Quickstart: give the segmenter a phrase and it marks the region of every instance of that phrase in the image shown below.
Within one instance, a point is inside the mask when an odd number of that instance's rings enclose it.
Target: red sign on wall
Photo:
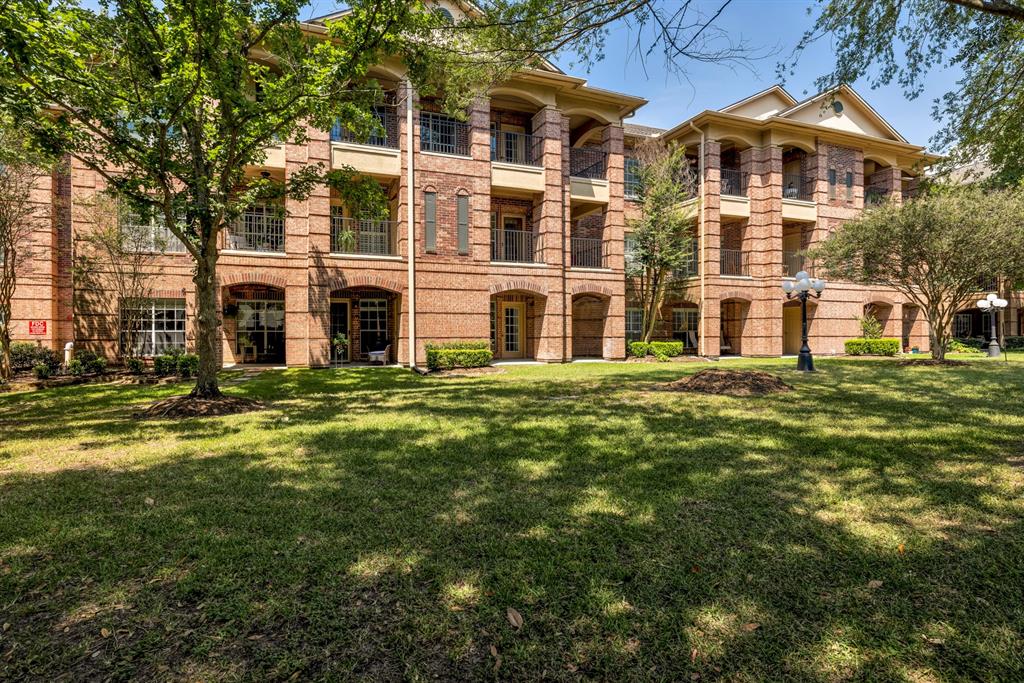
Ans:
[[[47,331],[47,321],[43,320],[30,320],[28,324],[29,334],[32,335],[45,335]]]

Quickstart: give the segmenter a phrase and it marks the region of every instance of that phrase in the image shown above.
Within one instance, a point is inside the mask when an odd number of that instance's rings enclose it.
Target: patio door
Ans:
[[[238,302],[236,341],[236,353],[245,360],[252,360],[259,363],[281,363],[285,358],[284,301],[243,300]]]
[[[525,358],[525,303],[517,302],[504,302],[502,306],[501,320],[503,336],[501,354],[502,358]]]
[[[339,334],[349,335],[350,308],[348,300],[331,300],[330,305],[330,337],[329,341],[330,351],[330,355],[332,363],[350,360],[351,355],[351,338],[349,341],[349,345],[346,349],[343,356],[339,356],[333,342],[334,337]]]
[[[360,299],[359,304],[359,325],[360,343],[359,352],[361,356],[365,356],[368,352],[384,350],[391,342],[388,332],[388,301],[384,299]]]

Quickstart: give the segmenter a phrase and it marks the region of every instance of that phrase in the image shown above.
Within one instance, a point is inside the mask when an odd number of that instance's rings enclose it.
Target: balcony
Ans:
[[[603,246],[603,240],[599,238],[570,237],[571,266],[575,268],[606,268]]]
[[[470,152],[470,125],[442,114],[431,112],[420,112],[420,135],[421,151],[448,155],[469,156]]]
[[[746,197],[747,195],[749,180],[749,173],[736,169],[729,169],[723,168],[720,173],[721,181],[720,195],[740,197]]]
[[[864,206],[878,206],[884,203],[888,198],[888,193],[878,188],[872,188],[870,187],[865,189],[864,202]]]
[[[544,138],[519,132],[491,131],[491,161],[509,164],[540,167],[542,163]]]
[[[280,210],[270,205],[256,205],[247,209],[232,223],[228,227],[226,234],[227,249],[232,250],[284,254],[285,226],[284,216]]]
[[[806,201],[813,201],[816,181],[813,177],[796,174],[783,174],[782,195],[783,199]]]
[[[570,148],[570,175],[577,178],[596,179],[606,179],[607,154],[604,150],[595,148]]]
[[[377,105],[372,109],[378,123],[378,129],[368,136],[358,136],[345,128],[337,121],[331,130],[331,141],[364,145],[392,149],[399,149],[399,138],[398,121],[394,105]]]
[[[813,276],[814,272],[813,264],[802,252],[794,251],[784,251],[783,255],[784,277],[793,277],[801,271],[805,271]]]
[[[726,276],[749,276],[749,255],[741,250],[731,249],[720,249],[720,274]]]
[[[529,230],[516,230],[495,228],[491,230],[491,262],[520,263],[543,263],[541,248],[541,236]]]
[[[331,224],[331,253],[364,256],[397,256],[397,250],[395,246],[396,224],[389,220],[365,219],[346,217],[340,214],[340,207],[332,207]]]

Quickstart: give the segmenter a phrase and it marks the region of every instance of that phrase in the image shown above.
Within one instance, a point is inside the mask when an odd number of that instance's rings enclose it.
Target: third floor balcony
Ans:
[[[499,228],[491,228],[491,261],[509,263],[543,263],[541,235],[530,230]]]

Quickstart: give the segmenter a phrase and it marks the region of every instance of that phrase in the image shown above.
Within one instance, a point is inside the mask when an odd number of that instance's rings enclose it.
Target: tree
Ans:
[[[0,383],[9,380],[12,374],[10,356],[12,303],[19,276],[23,275],[31,260],[33,249],[32,232],[48,227],[49,213],[32,196],[40,177],[47,169],[45,158],[33,150],[24,136],[7,121],[0,117]]]
[[[1024,125],[1024,3],[1015,0],[820,0],[814,27],[805,34],[793,53],[793,62],[815,41],[829,34],[836,55],[835,69],[817,79],[816,85],[822,90],[867,77],[872,88],[896,82],[901,86],[911,100],[922,94],[926,75],[934,68],[962,69],[963,75],[955,88],[934,102],[933,115],[945,124],[934,140],[942,148],[950,148],[949,166],[986,159],[997,169],[996,184],[1017,184],[1024,178],[1024,136],[1019,135]],[[784,77],[790,65],[781,64],[779,73]]]
[[[652,140],[642,142],[636,150],[642,218],[630,222],[633,245],[627,264],[627,274],[641,307],[642,317],[643,341],[650,342],[665,296],[668,282],[673,270],[681,268],[692,256],[693,226],[697,211],[696,203],[685,205],[686,201],[694,197],[697,181],[684,147]]]
[[[921,309],[930,327],[930,345],[933,358],[944,359],[955,314],[976,299],[980,280],[993,276],[1015,278],[1024,271],[1024,193],[1017,191],[984,192],[979,187],[939,189],[907,203],[886,203],[846,223],[811,251],[811,257],[820,261],[828,277],[862,284],[893,287]]]
[[[174,248],[177,241],[164,226],[162,218],[153,212],[141,214],[126,207],[109,195],[97,194],[81,209],[91,226],[82,237],[75,264],[76,289],[86,290],[98,299],[97,304],[107,307],[118,322],[118,355],[123,360],[139,357],[141,351],[135,341],[136,333],[140,330],[146,303],[151,300],[155,285],[162,272],[157,255]]]

